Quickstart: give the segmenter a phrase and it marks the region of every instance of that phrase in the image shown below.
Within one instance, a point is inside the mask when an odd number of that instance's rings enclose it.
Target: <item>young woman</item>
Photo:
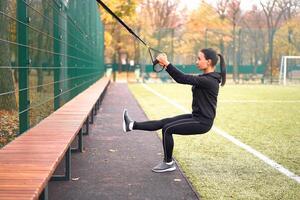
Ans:
[[[172,160],[173,146],[174,148],[173,134],[187,135],[202,134],[208,132],[212,127],[216,112],[217,100],[219,89],[219,85],[223,86],[226,81],[226,69],[224,59],[221,54],[217,54],[215,50],[210,48],[208,49],[203,49],[199,51],[196,63],[198,69],[203,71],[203,75],[188,75],[183,73],[174,67],[168,60],[165,54],[158,55],[157,59],[160,65],[164,67],[171,77],[178,83],[192,85],[193,100],[192,103],[192,114],[185,114],[165,119],[140,122],[134,121],[129,117],[126,108],[123,113],[123,128],[124,132],[128,132],[134,130],[154,131],[162,129],[162,141],[164,153],[164,160],[151,170],[155,172],[162,172],[173,171],[177,168],[173,159]],[[220,63],[221,73],[215,72],[215,67],[218,61],[218,55],[220,58]]]

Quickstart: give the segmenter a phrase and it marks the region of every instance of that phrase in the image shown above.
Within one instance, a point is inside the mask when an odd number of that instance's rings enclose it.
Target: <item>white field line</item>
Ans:
[[[252,154],[256,157],[260,159],[273,168],[292,179],[299,183],[300,183],[300,177],[295,174],[266,156],[251,147],[250,146],[243,143],[229,134],[214,126],[213,125],[212,130],[215,132],[233,143]],[[145,84],[142,84],[143,87],[149,91],[162,99],[166,101],[180,110],[186,113],[190,113],[190,111],[186,109],[186,108],[174,101],[162,95]]]
[[[300,100],[221,100],[217,102],[224,103],[300,103]]]

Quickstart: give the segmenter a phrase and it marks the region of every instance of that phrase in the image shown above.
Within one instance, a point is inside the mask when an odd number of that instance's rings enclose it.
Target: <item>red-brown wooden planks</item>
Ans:
[[[57,166],[61,161],[65,153],[90,114],[97,100],[110,80],[103,78],[94,84],[53,113],[38,124],[20,136],[0,150],[0,199],[10,200],[11,199],[25,200],[30,199],[37,199],[47,184]]]

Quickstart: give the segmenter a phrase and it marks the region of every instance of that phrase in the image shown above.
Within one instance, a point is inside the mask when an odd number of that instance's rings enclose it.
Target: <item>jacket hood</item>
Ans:
[[[210,72],[212,73],[203,74],[209,76],[210,76],[216,79],[216,81],[217,79],[220,84],[221,80],[221,74],[217,72]]]

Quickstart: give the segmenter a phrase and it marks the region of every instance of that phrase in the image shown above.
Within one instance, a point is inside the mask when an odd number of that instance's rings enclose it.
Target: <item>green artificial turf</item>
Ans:
[[[203,199],[300,199],[300,184],[277,171],[256,157],[215,133],[211,131],[203,135],[185,136],[174,136],[175,143],[174,154],[183,170]],[[254,85],[228,85],[220,89],[216,119],[214,125],[229,134],[275,161],[299,176],[300,170],[300,86],[294,86],[287,87],[277,86]],[[157,119],[182,114],[183,111],[148,91],[140,84],[131,84],[130,88],[135,97],[147,115],[149,119]],[[191,110],[191,86],[175,84],[148,84],[151,88],[188,109]]]

